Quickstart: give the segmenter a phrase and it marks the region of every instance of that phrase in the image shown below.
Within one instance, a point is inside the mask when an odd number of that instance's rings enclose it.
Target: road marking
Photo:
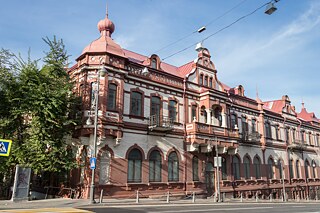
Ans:
[[[186,212],[200,212],[217,211],[232,211],[247,210],[270,209],[275,208],[273,207],[248,207],[246,208],[225,208],[205,209],[183,210],[177,210],[161,211],[148,211],[148,213],[169,213]]]
[[[290,206],[293,208],[303,208],[307,206],[305,206]]]
[[[7,213],[32,213],[36,212],[41,213],[93,213],[90,211],[84,210],[72,208],[40,208],[36,209],[16,209],[0,210],[0,212]]]

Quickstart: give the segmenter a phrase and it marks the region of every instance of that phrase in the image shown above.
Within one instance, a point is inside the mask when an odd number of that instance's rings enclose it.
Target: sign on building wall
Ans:
[[[10,140],[0,139],[0,156],[9,156],[11,147],[12,140]]]
[[[21,167],[18,165],[17,164],[16,169],[14,184],[13,189],[12,201],[28,200],[29,194],[29,189],[31,172],[31,168],[27,168]]]

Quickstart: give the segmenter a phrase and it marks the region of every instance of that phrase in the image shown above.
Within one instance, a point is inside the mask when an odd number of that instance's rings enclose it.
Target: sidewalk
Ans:
[[[91,206],[104,206],[143,205],[162,205],[179,204],[202,205],[206,204],[229,205],[237,205],[242,203],[258,203],[256,204],[267,203],[271,204],[274,203],[282,203],[282,200],[258,200],[258,202],[253,199],[244,199],[241,203],[239,199],[226,199],[225,202],[218,203],[212,198],[205,199],[199,198],[196,199],[194,203],[192,199],[171,199],[168,204],[167,199],[158,199],[142,198],[137,201],[136,199],[104,199],[102,203],[90,204],[88,199],[77,199],[59,198],[54,199],[28,201],[14,202],[7,200],[0,200],[0,210],[19,209],[27,209],[50,208],[78,208]],[[315,202],[320,203],[320,201],[310,201],[302,200],[298,203],[313,203]],[[290,201],[289,202],[285,202],[282,204],[291,204],[295,201]],[[97,203],[100,200],[96,199]]]

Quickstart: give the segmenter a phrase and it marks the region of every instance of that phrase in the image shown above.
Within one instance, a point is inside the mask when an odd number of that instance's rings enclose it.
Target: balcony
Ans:
[[[148,127],[150,131],[154,131],[152,130],[164,132],[169,131],[173,129],[173,120],[167,116],[161,116],[153,115],[149,117],[149,122]]]
[[[241,141],[244,142],[255,143],[259,143],[260,141],[261,136],[259,132],[256,131],[252,132],[244,131],[246,132],[242,133]]]
[[[201,135],[206,135],[210,136],[214,135],[215,136],[226,137],[231,138],[235,140],[238,140],[239,138],[239,134],[238,130],[233,130],[218,126],[210,125],[197,122],[192,122],[194,123],[187,123],[186,126],[186,130],[189,137],[193,140],[197,138],[196,134],[197,135],[200,135],[199,137],[199,138],[203,137]],[[204,143],[205,143],[205,141],[201,142]]]
[[[299,140],[294,140],[290,145],[289,143],[288,148],[292,150],[299,150],[301,151],[306,149],[307,148],[303,141]]]

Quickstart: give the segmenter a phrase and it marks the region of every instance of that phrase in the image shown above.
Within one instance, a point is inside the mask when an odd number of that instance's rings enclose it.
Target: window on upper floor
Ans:
[[[218,125],[221,126],[222,126],[222,117],[221,113],[222,109],[220,107],[216,107],[214,110],[214,116],[217,121],[218,121]]]
[[[296,130],[294,129],[292,129],[292,141],[295,142],[296,138]]]
[[[319,146],[319,139],[320,137],[318,133],[315,137],[315,146]]]
[[[268,120],[266,123],[265,121],[265,128],[266,138],[272,138],[271,127],[270,123],[269,122]]]
[[[235,129],[235,128],[237,124],[237,115],[235,114],[231,114],[231,128],[234,129]]]
[[[131,95],[131,99],[130,104],[131,102],[130,110],[130,114],[133,115],[137,116],[141,116],[143,115],[142,110],[142,103],[143,99],[142,98],[142,94],[139,92],[132,92]]]
[[[156,58],[152,58],[151,63],[151,68],[156,69],[157,69],[157,59]]]
[[[191,108],[191,122],[197,119],[197,105],[192,105]]]
[[[226,158],[222,157],[221,161],[222,160],[221,174],[222,172],[222,180],[227,180],[227,163]]]
[[[213,79],[214,78],[210,77],[209,82],[209,87],[212,88],[213,86]]]
[[[153,96],[151,98],[151,116],[155,116],[155,118],[156,118],[158,122],[160,122],[160,118],[161,106],[161,99],[159,97]]]
[[[201,122],[206,123],[207,123],[207,112],[205,106],[202,106],[201,109]]]
[[[208,76],[205,76],[204,79],[204,86],[208,86]]]
[[[246,120],[246,117],[242,116],[244,117],[241,117],[242,132],[243,133],[247,133],[248,131],[248,124]]]
[[[301,139],[301,143],[304,143],[305,141],[305,135],[304,137],[305,132],[302,130],[300,131]]]
[[[306,179],[310,178],[310,165],[308,161],[306,159],[305,164],[305,177]]]
[[[309,141],[309,145],[314,145],[312,138],[312,134],[313,133],[309,132],[308,137]]]
[[[172,100],[170,100],[169,103],[168,108],[169,114],[169,118],[173,120],[171,121],[177,122],[178,118],[177,120],[178,117],[177,114],[178,116],[178,112],[177,105],[178,105],[176,101]]]
[[[317,171],[317,165],[313,159],[311,165],[312,166],[312,170],[313,178],[318,178]]]
[[[200,74],[199,79],[199,85],[203,85],[203,74]]]
[[[117,94],[117,85],[112,83],[110,83],[108,87],[108,91],[107,108],[109,110],[116,110]]]
[[[277,125],[274,126],[275,132],[276,141],[277,140],[279,140],[279,126]]]
[[[286,143],[289,143],[290,139],[289,134],[289,129],[287,126],[285,129],[285,137]]]
[[[251,122],[252,131],[253,133],[256,132],[256,120],[254,119],[252,119]]]

